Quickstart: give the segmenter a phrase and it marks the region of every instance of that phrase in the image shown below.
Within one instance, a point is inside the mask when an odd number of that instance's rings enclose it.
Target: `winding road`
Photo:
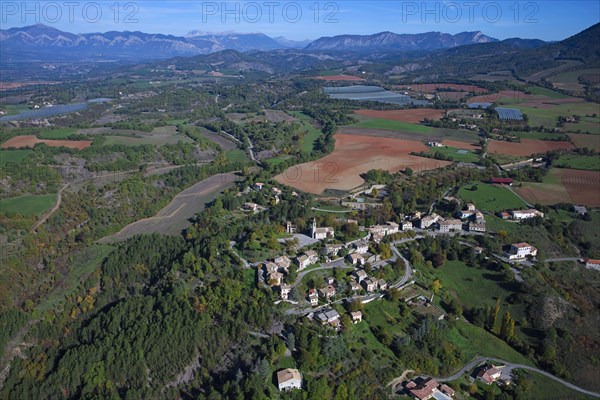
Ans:
[[[522,364],[516,364],[501,359],[489,357],[482,357],[478,356],[458,371],[452,375],[447,377],[435,378],[438,382],[447,382],[456,380],[464,374],[477,366],[486,362],[491,362],[506,365],[502,370],[503,375],[508,373],[516,369],[522,369],[538,373],[555,381],[571,389],[589,396],[600,398],[600,394],[580,387],[566,381],[538,368]]]

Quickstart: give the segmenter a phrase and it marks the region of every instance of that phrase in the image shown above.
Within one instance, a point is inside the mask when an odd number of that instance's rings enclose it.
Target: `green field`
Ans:
[[[600,156],[588,156],[573,154],[564,154],[559,157],[559,159],[554,162],[554,166],[561,168],[569,168],[574,169],[596,171],[600,171]]]
[[[511,347],[499,338],[483,329],[469,323],[463,320],[455,320],[455,326],[448,330],[446,334],[447,339],[462,350],[463,354],[463,360],[466,362],[478,356],[491,357],[499,358],[508,361],[532,366],[535,364],[529,359]]]
[[[5,213],[12,213],[26,215],[38,215],[43,213],[52,207],[56,202],[57,194],[48,194],[44,195],[27,195],[14,198],[4,199],[0,199],[0,212]]]
[[[597,104],[586,102],[579,103],[570,103],[553,105],[549,108],[538,108],[516,104],[512,105],[519,109],[529,117],[529,126],[543,126],[546,128],[554,128],[559,116],[579,115],[580,116],[591,115],[599,112]],[[567,124],[564,130],[575,132],[579,129],[584,130],[579,124]]]
[[[556,91],[550,89],[537,86],[530,86],[525,88],[525,91],[529,92],[534,95],[542,95],[551,98],[568,98],[569,96]]]
[[[468,184],[459,189],[458,196],[468,202],[474,203],[479,210],[493,212],[511,209],[525,208],[528,205],[524,202],[507,188],[493,186],[492,185],[479,182]],[[476,190],[471,190],[474,185],[476,186]]]
[[[559,140],[568,141],[571,139],[567,135],[560,133],[556,133],[534,132],[511,132],[511,134],[515,134],[517,136],[521,139],[544,140]]]
[[[33,150],[22,149],[24,150],[0,150],[0,167],[8,163],[19,163],[32,153],[33,155]]]
[[[390,334],[402,336],[406,335],[409,327],[415,320],[415,316],[413,312],[406,318],[400,316],[398,302],[394,302],[382,299],[381,301],[374,301],[366,305],[363,312],[364,318],[369,324],[372,327],[380,327]]]
[[[281,155],[283,156],[279,156],[267,159],[265,162],[270,165],[278,165],[288,160],[293,157],[289,155]]]
[[[435,270],[435,274],[441,281],[443,290],[459,300],[460,303],[469,308],[475,308],[495,305],[497,298],[503,303],[507,297],[514,293],[505,288],[506,284],[503,281],[503,273],[481,268],[470,267],[461,261],[456,260],[448,262],[442,267]]]
[[[451,157],[453,161],[462,162],[466,162],[473,163],[479,161],[479,156],[474,152],[469,150],[465,150],[446,146],[447,147],[434,148],[430,149],[428,153],[431,154],[440,153],[448,157]]]
[[[233,149],[225,152],[225,157],[226,155],[227,160],[234,162],[248,161],[248,157],[246,153],[243,150],[239,149]]]
[[[43,139],[55,140],[58,139],[65,139],[72,135],[77,133],[77,128],[61,128],[59,129],[55,129],[48,131],[40,132],[37,136],[38,138]]]
[[[430,127],[423,125],[391,120],[374,118],[362,121],[355,124],[351,125],[353,127],[371,129],[393,130],[398,131],[403,131],[417,133],[432,133],[433,129]]]
[[[311,153],[314,149],[314,144],[319,137],[324,133],[315,127],[312,123],[310,117],[305,114],[301,112],[294,111],[289,113],[297,118],[302,125],[300,131],[303,135],[301,146],[302,152],[307,153]]]

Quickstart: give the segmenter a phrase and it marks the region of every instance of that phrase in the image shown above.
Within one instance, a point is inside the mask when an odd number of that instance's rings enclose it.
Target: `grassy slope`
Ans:
[[[14,198],[4,199],[0,200],[0,211],[4,213],[17,213],[25,215],[39,215],[51,208],[56,202],[56,194],[47,194],[45,195],[27,195]]]
[[[471,191],[470,189],[474,184],[468,184],[460,188],[458,195],[466,201],[474,203],[479,210],[494,212],[513,208],[521,208],[526,207],[525,203],[508,189],[487,184],[481,183],[476,183],[477,187],[477,191]]]
[[[8,163],[19,163],[29,155],[33,153],[33,150],[2,150],[0,153],[0,165],[4,165]]]

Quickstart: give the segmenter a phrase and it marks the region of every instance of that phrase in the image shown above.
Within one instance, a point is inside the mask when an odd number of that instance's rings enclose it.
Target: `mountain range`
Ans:
[[[208,33],[193,31],[184,37],[160,34],[151,34],[140,32],[115,32],[76,34],[66,32],[41,24],[30,26],[0,30],[0,40],[3,62],[49,62],[142,61],[180,56],[192,56],[202,54],[209,54],[225,50],[233,50],[244,52],[255,50],[264,51],[283,49],[303,49],[307,51],[320,51],[324,50],[351,51],[395,50],[402,51],[428,51],[472,44],[494,42],[498,40],[487,36],[480,32],[466,32],[453,35],[436,32],[416,34],[398,34],[387,32],[364,36],[356,35],[345,35],[321,38],[313,42],[307,41],[294,41],[281,37],[272,38],[262,33]]]

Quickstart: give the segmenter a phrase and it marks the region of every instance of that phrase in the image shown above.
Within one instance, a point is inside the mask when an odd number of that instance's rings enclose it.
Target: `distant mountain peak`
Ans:
[[[463,45],[493,42],[499,41],[497,39],[484,35],[481,31],[469,32],[462,32],[455,35],[438,32],[429,32],[417,34],[399,34],[387,31],[382,32],[370,35],[340,35],[332,37],[323,37],[313,42],[307,46],[307,50],[348,50],[355,51],[378,50],[435,50],[455,47]]]

